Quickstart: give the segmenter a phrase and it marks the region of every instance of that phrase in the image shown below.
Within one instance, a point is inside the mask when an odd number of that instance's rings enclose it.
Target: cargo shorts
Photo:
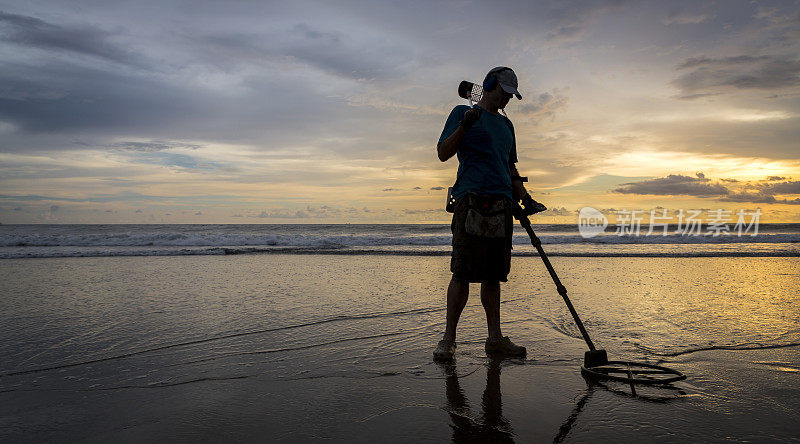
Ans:
[[[456,279],[472,282],[495,281],[506,282],[510,268],[513,222],[511,201],[503,195],[481,195],[473,193],[468,193],[455,201],[454,212],[451,224],[452,240],[451,271]]]

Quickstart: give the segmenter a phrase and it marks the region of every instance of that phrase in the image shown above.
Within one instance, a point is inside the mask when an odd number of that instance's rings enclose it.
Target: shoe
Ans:
[[[502,354],[508,356],[526,356],[526,348],[515,344],[506,336],[499,340],[490,342],[487,338],[485,349],[487,354]]]
[[[455,352],[456,344],[452,341],[444,340],[440,340],[433,354],[434,360],[452,360]]]

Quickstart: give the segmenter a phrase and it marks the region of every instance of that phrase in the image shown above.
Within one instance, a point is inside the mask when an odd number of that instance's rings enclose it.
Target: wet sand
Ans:
[[[245,256],[135,257],[3,260],[2,337],[0,343],[0,435],[8,442],[74,441],[105,442],[254,440],[276,442],[426,442],[492,440],[500,442],[694,442],[751,441],[794,442],[800,431],[800,359],[798,258],[553,258],[553,262],[595,342],[613,358],[660,362],[688,374],[671,388],[641,388],[635,397],[625,384],[592,384],[580,377],[579,366],[585,346],[538,258],[515,258],[501,309],[504,333],[529,348],[528,359],[493,361],[484,354],[485,320],[477,297],[471,298],[460,324],[457,356],[453,365],[434,364],[430,354],[443,329],[444,288],[449,280],[446,257],[249,255]]]

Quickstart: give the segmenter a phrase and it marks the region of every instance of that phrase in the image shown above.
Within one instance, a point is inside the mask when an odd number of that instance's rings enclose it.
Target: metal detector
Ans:
[[[584,362],[581,368],[583,375],[588,378],[603,379],[629,383],[635,394],[634,384],[653,385],[669,384],[687,378],[681,372],[662,366],[644,363],[624,361],[609,361],[605,350],[597,350],[567,295],[567,291],[560,281],[546,254],[543,249],[541,242],[534,232],[527,214],[531,214],[528,209],[524,209],[519,203],[515,203],[513,211],[515,217],[525,229],[555,284],[558,292],[562,297],[567,306],[589,349],[585,353]]]
[[[473,102],[478,102],[482,98],[483,90],[483,86],[465,80],[460,82],[458,89],[458,94],[461,98],[468,99],[471,108],[474,104]],[[504,116],[508,117],[507,116],[504,109],[499,110]]]
[[[469,100],[472,107],[473,102],[478,102],[481,98],[483,93],[483,89],[481,85],[478,85],[465,80],[460,82],[458,89],[458,95],[462,98]]]
[[[545,210],[545,206],[535,201],[528,195],[522,202],[522,206],[518,203],[514,203],[514,216],[525,229],[555,284],[558,292],[564,300],[589,349],[585,354],[584,362],[581,368],[583,375],[588,378],[603,379],[629,383],[635,394],[634,384],[653,385],[662,385],[686,379],[685,375],[678,371],[658,365],[626,361],[609,361],[605,350],[597,350],[567,295],[567,290],[561,283],[546,254],[542,248],[541,242],[532,229],[528,216]],[[483,86],[465,80],[460,82],[458,89],[458,95],[462,98],[469,100],[471,106],[482,98]]]

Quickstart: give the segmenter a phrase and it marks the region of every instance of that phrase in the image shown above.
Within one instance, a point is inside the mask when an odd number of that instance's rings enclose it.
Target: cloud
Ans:
[[[541,214],[545,215],[564,216],[569,216],[575,214],[575,212],[573,211],[568,210],[564,207],[559,208],[555,207],[556,208],[550,208],[545,212]]]
[[[231,217],[237,218],[241,218],[244,216],[241,214],[235,214],[230,216]]]
[[[260,213],[256,215],[249,215],[246,217],[264,218],[287,219],[306,218],[310,217],[308,213],[298,210],[295,211],[282,209],[275,210],[265,210]]]
[[[139,209],[138,209],[134,212],[137,213],[143,213],[143,210]]]
[[[767,184],[761,183],[757,185],[762,191],[772,194],[800,194],[800,181],[784,181],[786,182],[770,183]]]
[[[442,213],[443,210],[438,208],[433,208],[435,209],[404,209],[401,211],[405,214],[411,215],[428,214],[438,214]]]
[[[111,145],[112,147],[141,152],[149,152],[160,151],[177,148],[193,149],[194,150],[202,147],[202,145],[194,144],[189,144],[177,142],[170,142],[153,140],[149,142],[137,142],[131,141],[119,142]]]
[[[196,215],[202,215],[202,212],[199,211],[194,214],[194,215],[198,216]]]
[[[136,66],[143,66],[143,58],[112,42],[116,34],[89,26],[66,26],[53,24],[34,17],[8,13],[0,11],[0,31],[5,31],[0,34],[0,41],[41,49],[63,52],[64,51],[80,55],[86,55],[113,62]]]
[[[685,11],[671,11],[666,18],[662,19],[662,23],[667,26],[675,24],[679,25],[698,24],[706,21],[714,17],[714,14],[704,13],[700,13]]]
[[[225,166],[219,163],[206,161],[187,154],[159,151],[138,151],[131,152],[127,156],[132,163],[151,164],[175,168],[195,170],[212,170],[224,167]]]
[[[770,176],[765,179],[768,181],[779,181],[787,179],[785,178],[787,177],[779,176]]]
[[[787,56],[762,56],[741,55],[737,56],[715,58],[705,57],[696,57],[687,59],[677,66],[677,70],[684,70],[688,71],[671,82],[682,92],[679,98],[689,99],[738,90],[760,90],[779,91],[796,89],[800,83],[800,59]]]
[[[568,97],[562,94],[562,90],[555,89],[551,92],[545,92],[540,94],[520,107],[520,112],[526,116],[532,123],[537,124],[546,119],[553,120],[557,112],[565,110],[568,103]]]
[[[773,196],[767,194],[761,193],[757,193],[742,192],[738,193],[731,193],[719,199],[720,201],[737,202],[764,203],[772,204],[777,202]]]
[[[617,10],[630,3],[626,0],[600,0],[592,1],[564,0],[553,2],[545,6],[538,3],[531,4],[539,15],[545,16],[550,29],[545,36],[548,41],[558,44],[568,44],[582,40],[586,29],[598,16]]]
[[[153,130],[199,119],[203,122],[212,112],[208,106],[210,98],[207,92],[192,88],[188,85],[173,84],[155,76],[147,77],[128,72],[113,72],[98,69],[72,62],[61,62],[50,60],[38,66],[4,63],[0,75],[0,119],[12,122],[22,131],[31,133],[44,132],[79,132],[90,130],[109,133]]]
[[[639,182],[626,183],[612,191],[625,194],[671,195],[684,195],[700,197],[718,196],[728,194],[729,190],[724,186],[720,184],[709,184],[703,173],[697,173],[697,177],[670,174],[666,177],[647,180]]]
[[[430,190],[437,190],[435,191],[443,190],[446,188],[441,186],[437,186],[435,187],[431,187]]]
[[[306,218],[323,218],[338,217],[345,213],[350,214],[358,212],[356,208],[347,208],[343,210],[339,208],[327,205],[315,206],[308,205],[305,209],[300,210],[283,208],[279,208],[267,209],[256,215],[249,215],[246,217],[267,218],[287,219]]]
[[[732,193],[719,199],[720,201],[737,202],[760,203],[773,204],[777,204],[800,205],[800,198],[788,199],[777,199],[768,191],[749,192],[745,191],[746,192]]]
[[[729,202],[741,202],[775,204],[789,204],[794,205],[800,203],[800,198],[790,199],[777,199],[774,195],[800,195],[800,181],[792,181],[760,183],[753,185],[734,179],[720,179],[731,184],[732,189],[719,183],[714,183],[702,173],[698,172],[695,177],[671,174],[666,177],[624,184],[620,187],[613,190],[613,192],[628,194],[657,195],[675,195],[692,196],[704,198],[713,198],[718,201]]]
[[[261,64],[266,60],[281,60],[309,66],[327,73],[344,78],[355,80],[385,80],[399,77],[413,67],[416,58],[413,49],[396,44],[391,44],[377,35],[370,38],[354,39],[352,34],[323,28],[318,25],[306,23],[296,23],[288,27],[259,34],[245,33],[214,33],[196,38],[201,44],[196,48],[204,48],[206,57],[222,61],[226,59],[238,63],[254,63]]]

